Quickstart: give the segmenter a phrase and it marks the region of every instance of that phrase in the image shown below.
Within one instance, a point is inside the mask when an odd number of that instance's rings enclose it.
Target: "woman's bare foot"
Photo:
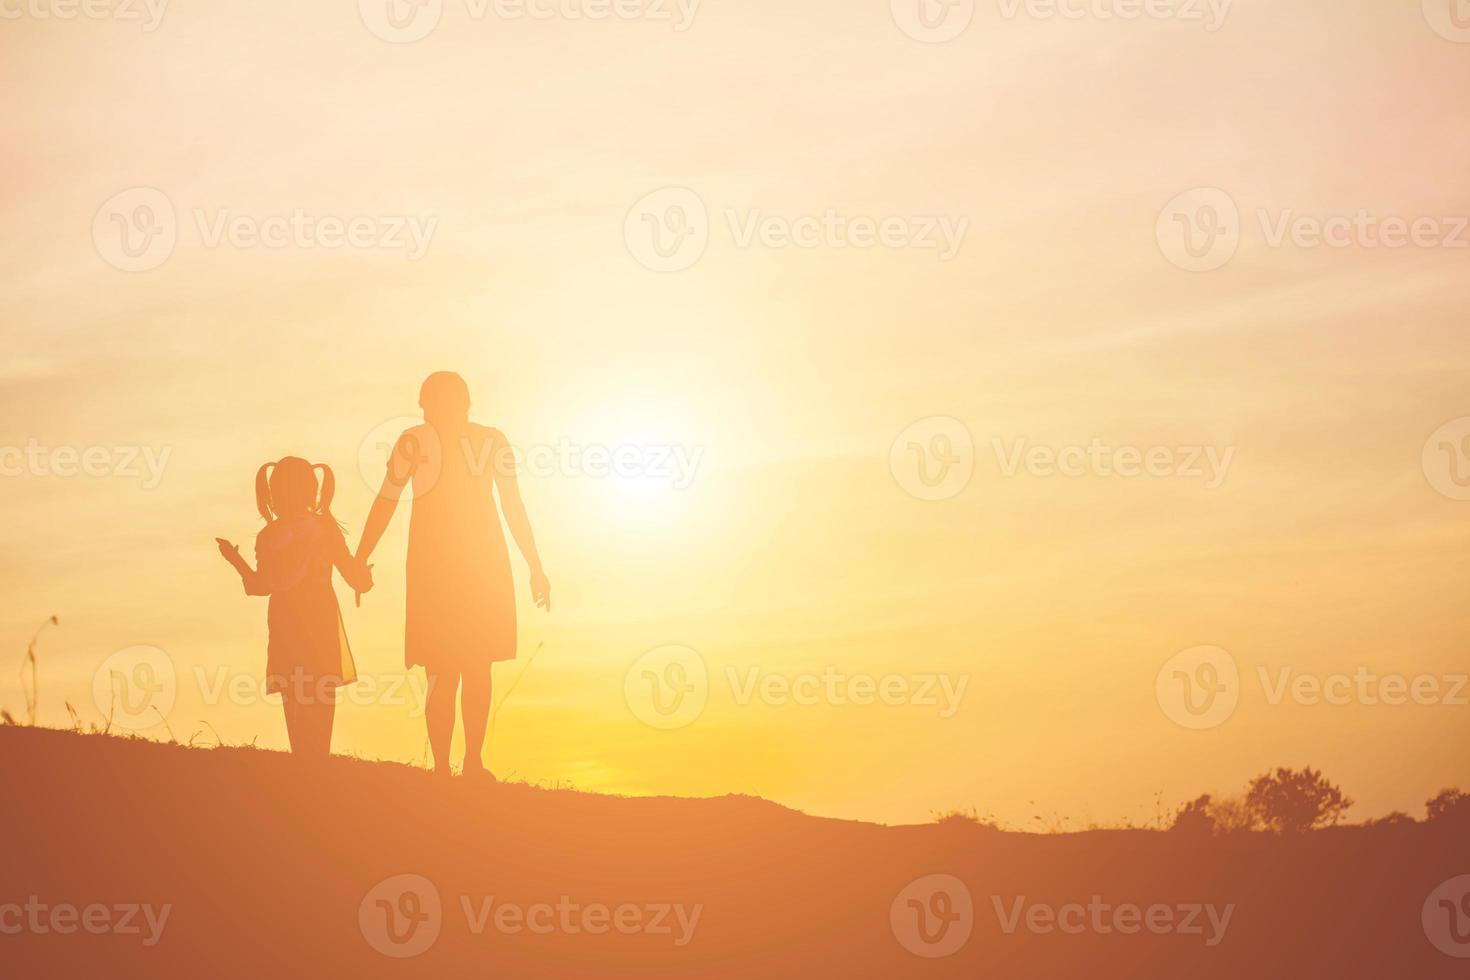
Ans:
[[[493,782],[499,782],[490,770],[482,764],[466,761],[464,766],[463,775],[472,779]]]

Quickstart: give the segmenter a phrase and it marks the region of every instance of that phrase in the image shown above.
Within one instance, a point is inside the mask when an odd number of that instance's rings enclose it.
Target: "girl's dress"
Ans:
[[[247,584],[247,594],[269,596],[267,686],[268,692],[301,691],[320,694],[358,679],[332,581],[333,567],[339,568],[350,585],[360,589],[364,583],[353,581],[356,572],[343,533],[331,517],[314,513],[277,520],[266,526],[256,538],[256,574]]]
[[[460,673],[486,670],[490,662],[515,659],[517,630],[514,588],[506,541],[493,488],[497,468],[514,465],[506,438],[498,429],[472,424],[441,432],[426,423],[404,432],[395,449],[395,460],[407,470],[413,490],[407,561],[405,659],[407,666],[423,665],[433,673]]]

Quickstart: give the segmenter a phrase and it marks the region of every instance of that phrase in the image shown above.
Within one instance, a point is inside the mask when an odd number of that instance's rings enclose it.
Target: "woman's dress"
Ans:
[[[413,494],[408,548],[405,659],[408,666],[423,665],[432,673],[454,673],[487,669],[489,663],[516,657],[516,615],[514,589],[506,541],[494,492],[496,468],[515,465],[505,438],[497,429],[471,424],[441,431],[426,423],[404,432],[395,448],[392,466],[400,475],[406,470]]]

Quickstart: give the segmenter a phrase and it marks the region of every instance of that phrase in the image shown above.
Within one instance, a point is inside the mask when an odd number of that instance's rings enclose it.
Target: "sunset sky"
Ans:
[[[1470,46],[1435,32],[1416,0],[1385,4],[1237,0],[1218,30],[1178,19],[1049,18],[982,0],[967,31],[937,45],[908,37],[885,0],[704,0],[686,31],[657,20],[510,19],[447,0],[437,29],[413,44],[375,37],[355,3],[176,3],[150,32],[135,21],[0,19],[0,143],[0,447],[138,447],[167,462],[158,475],[62,475],[30,464],[0,476],[0,705],[24,720],[20,662],[35,627],[57,614],[38,645],[42,723],[100,722],[92,679],[112,653],[140,644],[163,649],[177,669],[177,704],[146,736],[286,747],[280,707],[265,698],[209,698],[197,678],[263,675],[267,612],[215,552],[215,536],[253,543],[255,468],[289,453],[332,465],[339,479],[336,515],[356,541],[382,469],[377,444],[412,422],[421,379],[441,368],[465,375],[480,420],[522,446],[673,447],[698,464],[687,487],[655,475],[526,474],[522,487],[554,592],[550,615],[531,608],[518,555],[521,658],[496,667],[497,698],[520,680],[496,719],[488,761],[501,777],[631,794],[755,794],[819,814],[905,823],[968,807],[1017,827],[1146,821],[1203,792],[1231,793],[1275,765],[1319,767],[1357,801],[1353,820],[1408,810],[1450,784],[1470,789],[1470,687],[1448,696],[1470,668],[1470,504],[1439,491],[1455,477],[1423,463],[1430,434],[1470,412],[1470,233],[1452,219],[1470,212]],[[402,676],[405,510],[375,553],[378,588],[358,607],[338,588],[361,674],[381,685]],[[1080,447],[1199,447],[1229,461],[1220,478],[1007,472],[1016,446]],[[300,213],[314,220],[411,218],[433,231],[420,258],[401,248],[210,242],[210,228]],[[1176,725],[1155,696],[1160,669],[1178,652],[1207,644],[1230,652],[1242,677],[1234,714],[1204,731]],[[941,678],[964,694],[957,705],[740,702],[751,668],[758,677]],[[780,247],[742,234],[755,214],[781,221],[837,217],[965,230],[956,255],[921,247]],[[708,705],[689,725],[654,728],[629,705],[624,683],[644,652],[673,645],[698,651],[709,672]],[[1165,205],[1194,188],[1219,188],[1239,207],[1239,251],[1213,272],[1181,269],[1158,234]],[[958,419],[973,439],[973,479],[948,500],[920,500],[890,464],[899,433]],[[176,212],[177,246],[155,269],[121,271],[98,209],[132,187],[161,191]],[[688,269],[651,270],[635,204],[666,188],[692,193],[707,211],[707,249]],[[1282,671],[1324,679],[1360,671],[1442,682],[1433,704],[1319,703],[1269,697]],[[409,704],[342,705],[336,752],[422,763],[424,723]],[[1280,220],[1358,216],[1435,221],[1448,240],[1396,248],[1272,241]]]

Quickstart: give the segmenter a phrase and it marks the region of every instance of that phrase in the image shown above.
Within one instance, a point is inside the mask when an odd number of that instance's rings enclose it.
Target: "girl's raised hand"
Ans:
[[[223,557],[233,565],[242,560],[237,546],[223,538],[215,538],[216,542]]]

